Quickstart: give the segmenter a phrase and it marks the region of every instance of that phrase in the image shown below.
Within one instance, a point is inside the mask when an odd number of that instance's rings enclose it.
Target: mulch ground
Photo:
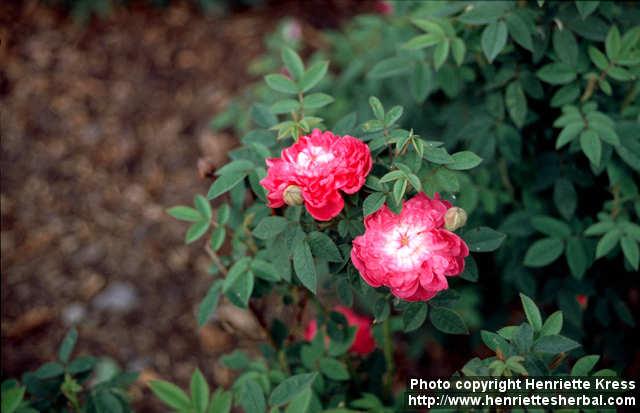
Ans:
[[[207,259],[199,248],[183,246],[184,226],[163,213],[167,206],[190,202],[196,192],[205,193],[209,183],[198,178],[197,161],[204,151],[220,165],[234,141],[229,135],[215,135],[208,131],[209,120],[249,81],[245,67],[262,49],[262,37],[277,26],[275,14],[249,11],[223,16],[207,16],[189,4],[174,4],[165,10],[148,7],[116,10],[107,18],[84,26],[36,2],[0,4],[0,92],[2,151],[1,159],[2,345],[2,377],[15,377],[55,357],[57,346],[72,320],[79,320],[79,352],[114,358],[123,368],[143,370],[146,378],[155,376],[187,383],[190,372],[198,365],[214,383],[227,381],[229,373],[215,367],[218,354],[236,346],[238,338],[213,324],[198,335],[193,310],[208,288]],[[96,304],[96,297],[115,285],[129,304],[120,309]],[[159,406],[140,401],[149,397],[141,385],[135,394],[138,409],[156,411]]]

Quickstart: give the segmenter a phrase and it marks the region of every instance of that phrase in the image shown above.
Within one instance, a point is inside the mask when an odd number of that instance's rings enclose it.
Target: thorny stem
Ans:
[[[580,101],[584,103],[586,101],[592,96],[594,92],[598,82],[604,80],[611,65],[609,62],[609,65],[602,71],[598,77],[590,77],[584,92],[580,99]]]
[[[634,101],[637,96],[638,92],[638,82],[635,82],[634,84],[625,97],[621,106],[621,112],[622,112]]]
[[[384,383],[385,393],[388,397],[392,396],[393,387],[394,369],[395,368],[394,364],[392,344],[392,336],[391,331],[390,320],[388,317],[383,323],[383,349],[386,365],[386,370]]]
[[[500,175],[504,185],[509,193],[510,197],[515,200],[515,190],[513,186],[509,177],[508,170],[505,159],[501,159],[498,164],[499,168]]]
[[[226,277],[228,273],[228,269],[224,266],[216,252],[213,251],[208,243],[206,244],[205,245],[205,250],[208,255],[212,260],[221,273]]]
[[[621,209],[622,200],[620,196],[620,187],[619,185],[615,185],[612,190],[612,192],[613,196],[614,196],[612,209],[610,214],[612,219],[615,220],[619,213],[620,213]]]

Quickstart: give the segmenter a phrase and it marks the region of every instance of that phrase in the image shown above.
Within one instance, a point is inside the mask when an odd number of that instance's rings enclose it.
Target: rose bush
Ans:
[[[405,383],[397,375],[394,351],[399,345],[411,352],[414,361],[428,358],[424,345],[429,339],[460,346],[460,339],[446,334],[465,334],[515,318],[507,309],[519,291],[527,322],[480,334],[462,342],[472,349],[481,341],[497,355],[458,366],[464,375],[586,375],[583,366],[596,364],[598,356],[585,356],[571,368],[561,361],[583,354],[577,339],[585,339],[588,351],[604,352],[609,363],[623,368],[635,346],[621,342],[623,327],[607,328],[613,317],[634,326],[628,303],[635,286],[629,277],[609,278],[612,264],[621,274],[638,268],[639,202],[636,180],[639,164],[637,84],[640,67],[640,29],[633,21],[639,9],[605,2],[520,2],[392,2],[373,15],[359,16],[341,30],[322,33],[327,46],[317,50],[301,36],[291,37],[283,28],[267,41],[269,52],[249,69],[266,79],[214,120],[214,128],[233,127],[245,145],[230,154],[233,162],[221,169],[208,195],[212,200],[228,190],[236,217],[231,222],[224,203],[214,226],[209,250],[223,279],[215,281],[200,308],[200,322],[204,322],[222,294],[234,303],[260,311],[258,299],[271,291],[282,295],[286,307],[305,314],[309,301],[317,308],[314,339],[308,341],[286,314],[275,315],[270,330],[278,334],[263,355],[269,373],[251,366],[244,355],[234,353],[222,362],[243,372],[231,390],[237,404],[250,412],[286,406],[289,411],[320,411],[333,408],[379,411],[399,409],[401,401],[396,392]],[[371,170],[361,188],[345,192],[332,166],[302,169],[305,179],[298,177],[300,152],[315,128],[365,142],[372,157]],[[335,302],[371,315],[376,349],[366,355],[349,353],[358,329],[339,311],[329,311]],[[209,218],[192,224],[188,242],[207,232]],[[233,229],[230,254],[217,255],[227,230]],[[546,309],[562,308],[545,318],[530,296],[536,296]],[[315,155],[325,161],[325,149],[302,157],[302,166]],[[609,196],[600,209],[592,203],[596,196]],[[496,254],[474,259],[471,254],[496,250]],[[288,147],[277,162],[263,162]],[[464,283],[477,281],[483,273],[481,289]],[[293,49],[306,52],[308,66]],[[349,391],[338,384],[349,379]],[[253,201],[245,202],[248,187]],[[212,215],[200,205],[202,216]],[[319,215],[312,204],[324,207]]]

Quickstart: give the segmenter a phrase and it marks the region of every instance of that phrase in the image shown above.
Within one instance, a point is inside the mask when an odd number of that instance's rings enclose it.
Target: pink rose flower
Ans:
[[[374,8],[377,13],[384,15],[390,15],[394,13],[394,5],[392,2],[384,0],[380,0],[375,3]]]
[[[357,328],[354,340],[348,351],[360,355],[366,355],[372,352],[375,348],[375,342],[373,338],[371,327],[372,323],[371,319],[365,316],[360,315],[351,310],[350,308],[342,306],[336,306],[333,310],[344,315],[347,320],[349,326],[354,326]],[[317,332],[317,321],[314,319],[310,321],[305,330],[304,336],[307,341],[312,341]]]
[[[448,288],[447,276],[457,276],[464,270],[464,258],[469,255],[469,249],[463,240],[457,235],[443,228],[445,214],[452,204],[439,198],[437,193],[433,200],[421,193],[403,204],[402,212],[398,215],[393,213],[385,204],[381,209],[365,218],[365,234],[354,238],[351,256],[352,262],[359,271],[364,281],[373,287],[387,286],[395,296],[408,301],[425,301],[431,299],[440,291]]]
[[[267,168],[267,176],[259,182],[268,192],[267,197],[270,208],[282,207],[285,203],[292,205],[303,203],[310,214],[317,220],[327,221],[338,215],[344,206],[344,201],[340,192],[352,194],[358,191],[363,185],[372,165],[371,155],[368,146],[357,138],[346,135],[342,137],[334,135],[331,131],[322,132],[315,128],[310,135],[301,136],[297,142],[282,151],[280,158],[271,158],[266,160]]]

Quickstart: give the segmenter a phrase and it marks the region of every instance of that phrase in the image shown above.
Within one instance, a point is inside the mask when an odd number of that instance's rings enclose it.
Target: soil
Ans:
[[[264,35],[272,30],[288,8],[275,5],[218,16],[207,15],[189,3],[173,2],[168,8],[154,8],[147,5],[113,10],[108,18],[92,20],[88,25],[78,24],[65,14],[34,1],[0,3],[0,94],[2,151],[1,162],[2,378],[15,377],[55,358],[58,345],[71,324],[77,323],[80,337],[76,353],[111,357],[123,368],[143,371],[140,382],[133,390],[136,411],[163,411],[142,383],[157,376],[185,386],[196,365],[202,369],[212,385],[228,384],[232,374],[215,362],[220,354],[238,346],[249,346],[257,338],[241,334],[244,314],[226,313],[241,324],[214,322],[198,332],[193,311],[209,286],[208,259],[200,247],[183,245],[185,226],[165,214],[166,207],[190,202],[194,193],[206,193],[210,182],[198,178],[197,160],[206,154],[218,166],[225,162],[226,153],[236,142],[232,135],[211,133],[207,124],[251,80],[245,72],[250,61],[262,51]]]

